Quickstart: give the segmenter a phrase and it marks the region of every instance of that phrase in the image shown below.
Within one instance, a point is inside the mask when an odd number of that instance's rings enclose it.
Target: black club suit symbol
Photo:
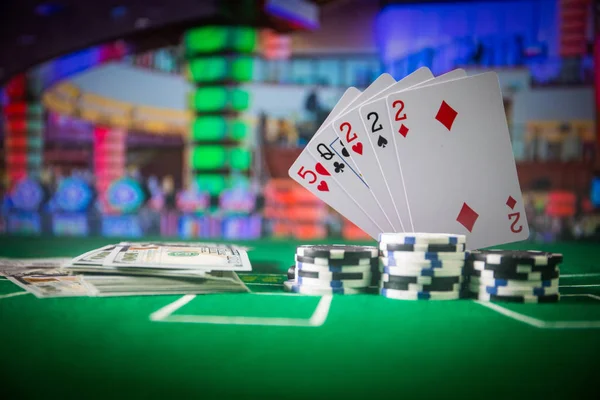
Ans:
[[[334,169],[336,173],[344,172],[343,171],[345,164],[338,162],[334,162]]]

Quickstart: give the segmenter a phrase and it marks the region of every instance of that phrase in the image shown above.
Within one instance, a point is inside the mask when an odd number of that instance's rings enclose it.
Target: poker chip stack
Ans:
[[[376,247],[370,246],[338,245],[305,245],[297,248],[295,266],[288,271],[288,278],[293,278],[284,283],[285,290],[310,295],[341,294],[353,294],[366,293],[373,282],[374,270],[377,271],[378,259],[378,251]]]
[[[381,295],[390,298],[404,300],[454,300],[461,298],[462,278],[466,255],[465,249],[466,243],[466,235],[461,235],[434,233],[381,233],[379,243],[379,247],[381,275],[379,287]]]
[[[538,251],[481,250],[471,252],[467,258],[465,273],[467,280],[467,288],[474,298],[483,301],[500,301],[524,303],[548,303],[560,301],[559,286],[559,265],[563,259],[562,254],[550,253]]]

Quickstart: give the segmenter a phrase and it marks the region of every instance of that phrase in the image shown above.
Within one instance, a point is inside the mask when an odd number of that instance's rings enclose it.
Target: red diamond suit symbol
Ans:
[[[451,107],[443,100],[442,103],[435,118],[437,120],[441,123],[450,131],[455,120],[458,114],[458,112]]]
[[[477,220],[479,216],[474,210],[465,203],[463,205],[458,215],[456,220],[462,225],[470,232],[472,232],[473,227]]]

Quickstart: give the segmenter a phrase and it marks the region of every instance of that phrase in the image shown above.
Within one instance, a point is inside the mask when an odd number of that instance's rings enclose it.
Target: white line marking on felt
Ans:
[[[30,293],[26,291],[21,291],[23,292],[15,292],[7,294],[1,295],[0,294],[0,299],[3,299],[18,296],[28,294]]]
[[[600,296],[599,296],[592,294],[561,294],[561,297],[589,297],[600,301]]]
[[[310,319],[311,326],[315,326],[315,327],[323,325],[328,315],[331,304],[333,297],[332,295],[327,295],[322,297],[317,306],[313,314]]]
[[[185,295],[177,300],[167,305],[155,312],[150,315],[150,319],[154,321],[158,321],[165,318],[183,306],[188,303],[196,297],[196,295]]]
[[[561,273],[560,278],[566,278],[585,277],[595,277],[600,276],[600,273],[582,273],[580,274],[562,274]]]
[[[474,301],[483,306],[491,309],[499,313],[508,317],[516,320],[530,325],[539,328],[543,328],[545,322],[507,309],[490,302]]]
[[[474,301],[477,303],[503,315],[534,327],[542,329],[591,329],[600,328],[600,320],[590,321],[545,321],[510,310],[490,302]],[[588,296],[600,300],[600,297],[592,295],[582,295],[581,296]]]
[[[587,287],[600,287],[600,284],[585,284],[581,285],[561,285],[558,287],[565,288],[570,288]]]
[[[252,292],[253,295],[265,295],[284,296],[299,296],[299,295],[295,293],[277,292]]]
[[[233,316],[195,315],[171,315],[173,313],[196,297],[195,295],[187,295],[171,303],[150,315],[151,321],[164,322],[197,323],[208,324],[237,325],[283,326],[308,327],[318,327],[324,324],[328,315],[333,297],[332,295],[322,296],[313,313],[309,319],[291,318],[276,318]],[[288,293],[282,293],[278,295],[293,295]],[[269,295],[276,295],[277,293],[269,293]],[[267,293],[259,293],[263,295]]]

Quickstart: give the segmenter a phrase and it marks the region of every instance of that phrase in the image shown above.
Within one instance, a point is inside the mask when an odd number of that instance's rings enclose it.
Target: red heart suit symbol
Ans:
[[[330,176],[330,174],[321,163],[317,163],[315,167],[316,170],[319,174],[327,176]]]
[[[317,187],[318,190],[321,191],[329,191],[329,189],[327,183],[325,181],[321,181]]]
[[[352,146],[352,150],[360,155],[362,155],[363,147],[362,143],[360,142]]]

